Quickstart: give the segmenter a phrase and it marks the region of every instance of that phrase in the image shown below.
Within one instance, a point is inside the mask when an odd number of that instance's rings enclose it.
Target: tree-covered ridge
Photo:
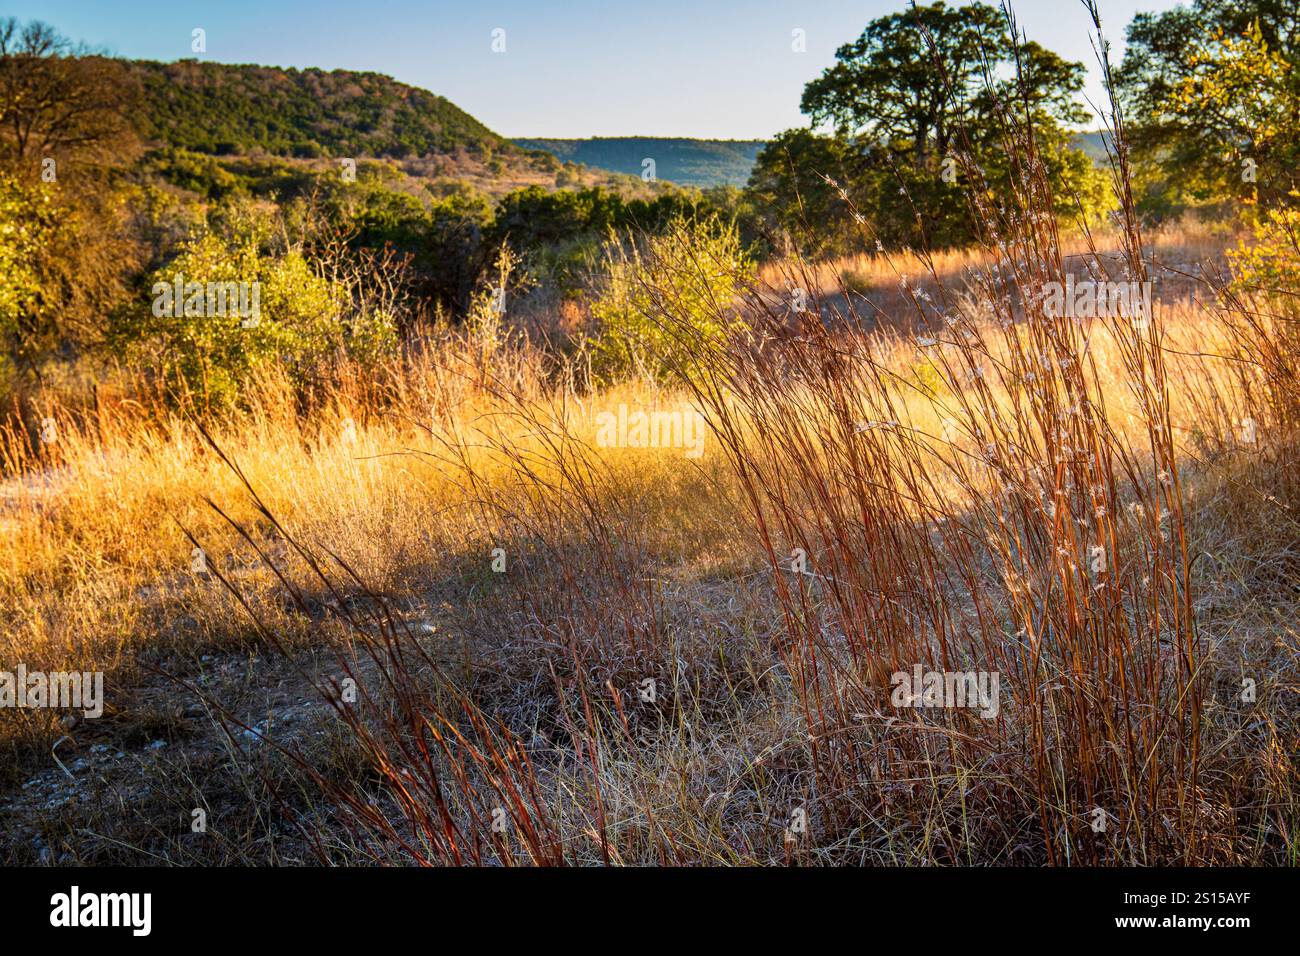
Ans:
[[[603,137],[587,139],[515,139],[514,143],[525,148],[546,150],[563,160],[621,173],[642,175],[644,159],[654,159],[657,178],[700,188],[723,185],[742,186],[747,182],[759,151],[765,143],[760,140],[709,140],[681,138],[626,137]]]
[[[282,156],[407,157],[449,152],[462,148],[477,152],[516,152],[516,148],[445,98],[377,73],[313,69],[304,70],[183,60],[171,63],[136,61],[129,66],[140,86],[140,125],[143,136],[197,152],[227,154],[261,151]]]

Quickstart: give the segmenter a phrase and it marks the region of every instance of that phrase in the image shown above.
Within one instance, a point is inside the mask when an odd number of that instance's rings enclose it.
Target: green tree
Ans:
[[[800,106],[816,125],[829,124],[840,135],[887,148],[917,170],[931,168],[963,144],[972,133],[985,144],[996,136],[998,111],[1010,104],[1029,110],[1039,122],[1069,123],[1083,118],[1075,97],[1082,85],[1084,69],[1029,41],[1014,47],[1003,13],[981,2],[955,8],[939,2],[873,20],[856,41],[838,48],[835,64],[806,86]],[[1019,65],[1020,78],[998,79],[996,70]]]
[[[1085,70],[1032,42],[1014,42],[1007,15],[981,2],[954,8],[940,1],[872,21],[857,40],[838,49],[835,64],[806,86],[801,105],[814,125],[829,132],[788,131],[761,152],[750,187],[756,201],[767,203],[769,221],[789,233],[795,223],[808,223],[799,245],[806,252],[821,254],[852,249],[854,236],[869,236],[886,247],[917,244],[934,247],[970,243],[980,232],[973,189],[995,201],[1009,197],[1024,173],[1013,158],[1026,152],[1025,142],[1012,142],[1013,136],[1033,133],[1035,152],[1056,192],[1059,211],[1073,211],[1078,200],[1092,216],[1106,204],[1103,177],[1069,143],[1067,126],[1084,118],[1076,99]]]
[[[1257,198],[1266,204],[1284,203],[1298,184],[1297,164],[1300,158],[1300,8],[1291,0],[1197,0],[1159,14],[1139,13],[1128,27],[1125,57],[1115,76],[1143,189],[1142,204],[1147,213],[1168,214],[1222,200],[1237,201]]]
[[[849,202],[842,190],[861,179],[860,156],[839,136],[823,135],[807,128],[796,128],[782,132],[765,145],[758,155],[747,187],[756,206],[764,210],[767,227],[776,234],[771,243],[776,248],[787,249],[792,244],[809,255],[829,255],[847,249],[856,236]]]
[[[27,325],[36,312],[41,296],[42,277],[40,267],[41,250],[48,244],[57,228],[49,187],[39,183],[26,184],[9,175],[0,172],[0,277],[0,333],[5,343],[5,353],[21,365],[30,357],[25,353],[31,344],[34,330]]]
[[[21,26],[11,18],[0,20],[0,166],[5,172],[0,255],[14,270],[0,270],[0,283],[15,277],[22,292],[6,296],[0,326],[4,331],[6,359],[26,375],[38,375],[44,362],[68,348],[94,344],[102,330],[102,314],[124,297],[131,272],[139,266],[140,252],[130,229],[129,184],[124,170],[140,150],[127,116],[132,102],[130,85],[117,61],[89,55],[40,22]]]
[[[433,201],[428,214],[428,226],[421,250],[417,256],[417,264],[426,278],[425,294],[433,300],[437,308],[451,314],[465,314],[469,308],[472,295],[488,265],[493,247],[488,237],[493,221],[493,211],[487,198],[480,193],[470,191],[455,193]]]

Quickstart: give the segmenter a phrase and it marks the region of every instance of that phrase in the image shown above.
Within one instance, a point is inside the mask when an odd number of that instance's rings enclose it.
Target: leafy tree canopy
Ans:
[[[1129,121],[1131,138],[1146,187],[1144,206],[1151,212],[1171,212],[1220,199],[1283,202],[1297,186],[1297,162],[1300,158],[1300,6],[1290,0],[1197,0],[1163,13],[1139,13],[1128,27],[1125,57],[1116,74],[1117,87]]]
[[[1066,123],[1084,120],[1075,98],[1082,85],[1084,69],[1031,42],[1014,45],[1003,13],[981,2],[955,8],[940,2],[883,17],[871,22],[858,39],[836,51],[836,64],[806,86],[800,107],[817,124],[830,124],[840,136],[857,137],[910,154],[918,169],[960,145],[956,138],[960,129],[989,132],[995,124],[998,108],[1014,102],[1031,111],[1037,119]],[[1018,64],[1024,83],[1017,84],[1014,73]]]

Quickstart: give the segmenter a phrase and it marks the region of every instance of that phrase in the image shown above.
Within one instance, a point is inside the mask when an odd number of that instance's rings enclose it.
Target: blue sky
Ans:
[[[576,137],[633,135],[762,138],[806,122],[797,109],[803,85],[832,63],[836,47],[855,38],[870,19],[904,8],[904,0],[676,0],[627,3],[616,0],[282,0],[6,0],[0,14],[46,21],[73,38],[127,57],[170,60],[191,56],[191,30],[205,29],[208,59],[224,62],[378,71],[446,96],[498,132],[508,136]],[[1096,101],[1100,95],[1086,14],[1079,0],[1021,0],[1014,9],[1027,36],[1090,68],[1088,94]],[[1176,0],[1099,0],[1107,34],[1119,52],[1125,27],[1135,10],[1164,10]],[[794,29],[805,31],[806,53],[791,50]],[[505,53],[492,52],[492,32],[505,30]]]

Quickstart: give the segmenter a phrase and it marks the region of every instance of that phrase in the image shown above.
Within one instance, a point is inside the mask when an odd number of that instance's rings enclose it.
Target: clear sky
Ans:
[[[857,37],[870,19],[905,8],[903,0],[463,0],[0,0],[0,14],[47,21],[69,37],[126,57],[168,60],[191,56],[191,30],[206,30],[207,58],[222,62],[377,71],[445,96],[496,131],[510,137],[669,136],[760,139],[807,121],[797,110],[803,85],[832,63],[836,47]],[[1013,5],[1023,31],[1032,39],[1090,68],[1087,94],[1097,103],[1101,92],[1089,37],[1089,20],[1080,0],[1021,0]],[[1099,0],[1108,37],[1120,54],[1124,28],[1136,10],[1168,10],[1176,0]],[[806,52],[793,52],[792,30],[804,30]],[[493,53],[493,30],[504,30],[505,52]]]

